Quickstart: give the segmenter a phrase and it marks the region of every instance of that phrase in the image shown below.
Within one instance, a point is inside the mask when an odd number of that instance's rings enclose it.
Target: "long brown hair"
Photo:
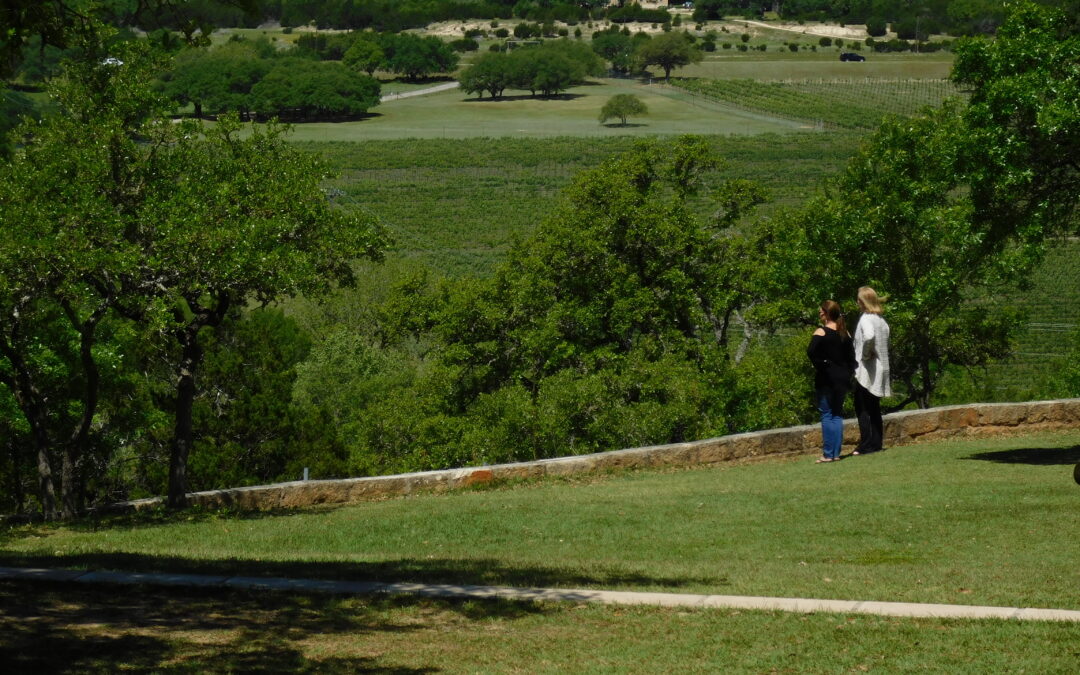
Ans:
[[[827,320],[837,323],[837,330],[843,337],[851,337],[846,327],[845,319],[840,304],[835,301],[830,299],[822,302],[820,308],[825,314]]]

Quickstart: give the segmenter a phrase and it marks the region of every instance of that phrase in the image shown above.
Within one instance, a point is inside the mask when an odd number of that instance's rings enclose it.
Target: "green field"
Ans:
[[[546,99],[515,91],[500,100],[483,99],[455,90],[384,102],[372,110],[371,115],[361,120],[331,123],[310,123],[297,126],[292,137],[299,141],[356,141],[410,138],[476,138],[577,136],[600,138],[622,136],[699,134],[739,134],[750,135],[799,131],[804,125],[782,119],[692,100],[661,87],[653,87],[630,80],[603,80],[572,88],[559,97]],[[630,119],[628,126],[601,125],[598,119],[601,108],[610,97],[622,93],[636,94],[646,105],[650,112],[643,117]],[[384,94],[404,88],[386,84]]]
[[[672,84],[707,100],[766,115],[812,123],[820,127],[872,131],[888,116],[913,116],[926,107],[939,107],[945,99],[960,97],[961,91],[948,80],[911,79],[889,80],[862,78],[768,81],[748,79],[722,80],[678,78]]]
[[[484,273],[498,263],[511,240],[528,235],[553,209],[562,191],[579,171],[598,165],[603,159],[629,148],[635,139],[624,137],[588,138],[576,137],[375,141],[364,143],[305,143],[301,146],[321,154],[341,176],[332,185],[340,190],[343,203],[378,215],[389,227],[397,242],[398,254],[416,259],[447,274]],[[712,179],[743,178],[757,181],[768,189],[774,202],[764,210],[797,205],[816,190],[824,179],[839,170],[858,145],[858,136],[844,133],[814,133],[810,134],[709,137],[709,142],[727,167]]]

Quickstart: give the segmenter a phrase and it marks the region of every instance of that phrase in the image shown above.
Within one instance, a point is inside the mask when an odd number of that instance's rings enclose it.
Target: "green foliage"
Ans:
[[[878,17],[870,17],[866,22],[867,34],[871,37],[881,37],[887,34],[887,23],[885,19]]]
[[[640,116],[648,113],[647,107],[637,96],[630,94],[619,94],[612,97],[605,103],[600,112],[599,119],[603,125],[608,119],[617,118],[620,120],[620,124],[625,126],[627,118],[633,116]]]
[[[385,62],[385,55],[375,39],[365,39],[366,33],[355,39],[343,56],[343,64],[352,69],[364,72],[373,77],[375,71],[384,66]]]
[[[314,477],[338,477],[346,475],[345,455],[337,434],[325,432],[331,421],[318,414],[318,410],[296,404],[289,395],[297,378],[298,367],[307,360],[311,346],[311,339],[279,310],[259,309],[227,320],[205,343],[206,362],[198,375],[204,392],[195,403],[194,422],[200,433],[192,454],[190,482],[194,489],[212,489],[299,479],[305,467],[311,469]]]
[[[449,45],[438,38],[430,36],[424,37],[410,33],[404,33],[382,39],[382,49],[386,56],[386,67],[392,72],[403,75],[410,80],[419,80],[437,73],[452,73],[458,65],[459,57]]]
[[[813,382],[813,368],[805,354],[811,331],[808,326],[804,333],[775,340],[748,340],[746,354],[736,366],[737,391],[736,429],[759,429],[778,428],[814,422],[816,418],[816,409],[809,383]]]
[[[260,81],[251,88],[251,106],[264,115],[285,118],[322,118],[360,115],[379,103],[381,85],[373,78],[350,70],[338,63],[312,61],[304,59],[279,59]]]
[[[1015,236],[1030,247],[1037,246],[1047,234],[1059,232],[1080,233],[1077,208],[1080,203],[1080,173],[1073,158],[1080,155],[1080,118],[1075,105],[1080,98],[1080,30],[1063,12],[1039,7],[1029,2],[1016,3],[994,41],[975,40],[959,44],[953,78],[959,85],[972,88],[970,105],[964,116],[971,137],[966,151],[976,218],[998,239],[1007,234]]]
[[[803,288],[821,296],[853,301],[858,286],[869,285],[890,296],[887,317],[892,329],[890,357],[893,377],[906,385],[906,401],[927,406],[945,365],[980,366],[1008,355],[1018,323],[1015,313],[1002,308],[989,309],[967,306],[973,290],[995,285],[1005,273],[986,233],[971,219],[972,209],[964,191],[960,148],[965,135],[958,109],[948,105],[931,116],[884,123],[854,159],[829,196],[811,201],[795,222],[805,241],[788,247],[797,257],[781,264],[801,268],[814,280]]]
[[[635,60],[644,68],[654,64],[664,69],[665,79],[669,80],[672,69],[699,62],[704,58],[702,53],[687,37],[685,33],[677,32],[662,34],[640,44],[635,51]]]
[[[230,110],[247,111],[253,108],[252,87],[265,77],[272,64],[260,55],[252,45],[236,41],[212,49],[192,48],[181,52],[176,58],[171,67],[162,74],[162,91],[180,104],[193,104],[196,118],[205,112],[215,114]]]
[[[175,338],[160,345],[171,358],[178,384],[171,407],[176,421],[171,455],[170,496],[174,504],[183,499],[185,467],[192,437],[191,414],[196,393],[195,376],[204,355],[200,330],[219,325],[230,310],[251,300],[268,302],[283,294],[317,293],[352,278],[350,262],[359,256],[376,256],[383,240],[375,223],[344,215],[330,205],[320,186],[324,175],[315,162],[283,144],[280,128],[252,129],[242,138],[236,116],[224,116],[206,132],[195,122],[174,124],[161,114],[162,102],[148,87],[157,65],[137,43],[105,47],[95,39],[86,42],[87,58],[71,63],[55,94],[63,110],[34,125],[13,161],[4,164],[0,206],[5,240],[0,261],[0,297],[5,325],[0,345],[0,381],[10,390],[27,422],[38,454],[40,501],[47,516],[54,516],[53,489],[58,482],[65,515],[73,515],[80,505],[84,468],[108,463],[108,457],[96,455],[99,439],[122,430],[113,381],[128,372],[121,339],[113,337],[111,319],[116,313],[139,323],[143,339]],[[61,470],[53,476],[57,454]]]
[[[467,93],[475,93],[482,96],[485,91],[493,98],[501,97],[506,88],[530,90],[534,95],[539,92],[544,96],[552,96],[575,84],[583,82],[586,76],[599,74],[602,70],[600,59],[586,46],[570,40],[557,40],[534,46],[522,47],[509,52],[492,52],[480,55],[459,76],[460,87]]]

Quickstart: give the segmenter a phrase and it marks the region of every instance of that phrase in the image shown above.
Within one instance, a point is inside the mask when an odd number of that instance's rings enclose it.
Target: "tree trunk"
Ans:
[[[61,471],[61,503],[64,518],[74,518],[82,508],[82,479],[80,467],[88,445],[94,416],[99,402],[100,373],[93,356],[92,350],[96,339],[96,328],[112,303],[112,297],[106,297],[88,318],[82,322],[68,302],[62,302],[62,306],[69,320],[80,336],[80,362],[84,377],[81,418],[64,448]]]
[[[202,308],[196,301],[189,299],[186,304],[195,314],[175,333],[181,348],[181,359],[177,368],[178,377],[173,439],[171,446],[167,504],[168,508],[182,508],[186,506],[188,488],[186,470],[194,439],[193,420],[193,405],[197,391],[195,377],[204,355],[198,336],[202,328],[220,325],[230,306],[230,298],[227,293],[214,296],[211,308]],[[185,315],[178,309],[176,313],[179,318]]]
[[[50,440],[48,434],[48,422],[47,405],[34,383],[28,366],[21,356],[7,340],[0,340],[0,352],[10,363],[13,373],[2,380],[12,393],[30,428],[37,459],[39,494],[43,515],[46,520],[54,520],[58,517],[55,487],[52,468]]]
[[[193,404],[196,391],[195,382],[195,374],[203,355],[197,336],[200,325],[188,326],[180,334],[182,355],[178,371],[177,396],[174,425],[174,433],[171,447],[167,502],[169,508],[182,508],[186,505],[187,483],[186,472],[187,464],[193,442]]]

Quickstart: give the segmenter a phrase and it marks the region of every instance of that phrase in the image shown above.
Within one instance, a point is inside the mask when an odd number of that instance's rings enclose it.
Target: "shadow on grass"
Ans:
[[[627,128],[644,127],[649,125],[642,123],[602,123],[603,127],[616,129],[621,128]]]
[[[1066,448],[1025,448],[977,453],[966,457],[962,459],[987,461],[999,463],[1014,464],[1022,464],[1046,466],[1074,464],[1080,461],[1080,445]]]
[[[23,568],[53,568],[154,573],[193,574],[231,577],[235,576],[391,583],[399,582],[433,584],[554,588],[638,588],[654,586],[675,589],[691,585],[726,584],[726,580],[653,576],[620,569],[571,570],[557,567],[515,564],[493,559],[407,558],[377,562],[267,561],[240,559],[201,560],[140,554],[104,552],[52,555],[32,555],[0,551],[0,566]]]
[[[401,558],[387,561],[355,562],[270,561],[234,558],[210,560],[172,557],[135,553],[100,551],[54,555],[24,554],[0,550],[0,566],[32,568],[66,568],[108,571],[199,574],[218,576],[241,576],[391,583],[401,582],[461,585],[488,585],[551,588],[639,588],[653,586],[676,589],[693,585],[727,583],[725,579],[652,576],[618,568],[575,570],[554,566],[512,564],[496,559],[424,558]],[[176,512],[161,508],[126,514],[102,514],[64,523],[61,527],[87,532],[124,529],[128,530],[212,521],[256,520],[340,509],[348,504],[292,509],[254,510],[193,508]],[[30,537],[47,537],[56,526],[45,522],[0,529],[0,548],[7,542]]]
[[[524,94],[522,95],[506,95],[495,98],[488,97],[482,98],[469,97],[462,100],[462,102],[469,103],[491,103],[534,100],[543,101],[569,101],[584,97],[582,94],[562,93],[548,96]]]
[[[112,673],[120,670],[142,672],[218,672],[423,673],[439,671],[438,666],[402,667],[366,655],[384,650],[365,648],[365,643],[378,644],[381,636],[419,631],[440,620],[500,618],[513,619],[545,611],[540,605],[505,602],[472,603],[398,597],[373,597],[360,600],[209,589],[169,589],[140,587],[117,592],[115,588],[62,585],[46,582],[0,582],[0,661],[10,673]],[[306,654],[305,641],[317,640],[321,648]]]

